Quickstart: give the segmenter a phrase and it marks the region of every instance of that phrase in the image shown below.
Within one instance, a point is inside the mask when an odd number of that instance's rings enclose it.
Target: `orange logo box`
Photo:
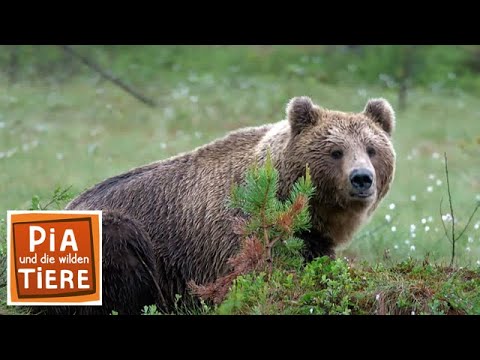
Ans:
[[[102,250],[101,211],[7,211],[7,230],[8,272],[7,276],[8,296],[8,305],[101,305],[102,283],[102,264],[101,260]]]

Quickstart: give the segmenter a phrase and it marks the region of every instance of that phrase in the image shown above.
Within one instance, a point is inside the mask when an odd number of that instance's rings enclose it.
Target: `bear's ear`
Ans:
[[[382,98],[378,98],[374,99],[370,99],[367,103],[363,112],[365,115],[381,126],[384,131],[391,137],[393,131],[395,127],[395,115],[394,111],[392,107],[388,101]]]
[[[292,130],[293,136],[299,133],[305,128],[316,124],[320,118],[321,112],[320,108],[314,104],[310,98],[306,96],[299,97],[295,97],[290,100],[286,108],[286,114]]]

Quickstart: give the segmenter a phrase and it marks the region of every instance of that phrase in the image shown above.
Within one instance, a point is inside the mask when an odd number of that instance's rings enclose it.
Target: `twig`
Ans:
[[[442,205],[443,201],[443,197],[442,196],[440,203],[440,215],[442,223],[445,233],[445,235],[447,239],[450,243],[452,242],[449,237],[448,233],[443,217]]]
[[[471,221],[472,220],[474,215],[480,206],[480,203],[478,203],[471,215],[466,225],[458,237],[457,240],[460,239],[469,225]]]
[[[452,221],[451,240],[450,239],[442,215],[442,204],[443,198],[441,199],[440,206],[440,213],[443,227],[444,227],[446,238],[451,242],[452,246],[452,251],[451,256],[450,267],[453,267],[454,263],[456,246],[456,242],[461,238],[470,224],[476,212],[480,206],[480,201],[476,206],[469,218],[465,226],[458,237],[455,236],[455,220],[451,193],[449,180],[448,165],[447,156],[444,152],[445,164],[445,169],[447,184],[447,188],[450,208]]]
[[[265,213],[265,209],[266,205],[268,191],[270,186],[270,181],[267,188],[262,206],[261,213],[262,223],[264,235],[264,241],[266,252],[266,260],[269,265],[270,274],[272,271],[272,248],[273,244],[271,244],[269,239],[267,227],[267,221]]]
[[[88,58],[74,50],[70,45],[59,45],[63,50],[72,56],[77,58],[83,63],[90,68],[97,72],[103,77],[112,82],[137,99],[142,102],[152,107],[156,106],[156,103],[152,99],[148,98],[142,94],[132,88],[116,76],[104,70],[97,64],[92,61]]]
[[[444,152],[445,162],[445,170],[447,182],[447,187],[449,202],[449,206],[450,206],[452,226],[451,239],[445,224],[443,217],[443,210],[442,212],[443,196],[440,202],[440,212],[441,220],[447,240],[452,244],[452,251],[451,256],[450,267],[453,267],[455,257],[456,243],[463,235],[470,224],[476,212],[480,206],[480,201],[476,206],[470,216],[465,226],[457,238],[455,235],[455,219],[453,210],[453,206],[451,193],[449,179],[448,167],[447,156]]]
[[[56,195],[54,195],[51,201],[44,206],[39,206],[41,210],[45,210],[51,205],[55,202],[57,201],[57,199],[62,197],[71,189],[72,185],[69,186],[69,187],[63,190],[60,194]]]
[[[455,220],[452,201],[450,189],[449,178],[448,168],[448,164],[446,152],[444,153],[445,163],[445,170],[447,183],[447,187],[449,202],[451,212],[452,222],[452,254],[450,266],[451,268],[453,265],[455,254],[455,244],[457,239],[455,237]]]

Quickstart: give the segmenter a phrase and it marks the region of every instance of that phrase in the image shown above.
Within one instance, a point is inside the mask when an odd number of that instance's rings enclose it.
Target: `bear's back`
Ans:
[[[238,235],[234,234],[231,225],[231,216],[239,212],[227,208],[227,200],[233,182],[240,182],[247,168],[256,159],[255,148],[271,125],[264,125],[259,127],[240,129],[190,152],[133,169],[125,173],[107,179],[81,194],[68,205],[66,209],[117,211],[140,222],[151,238],[157,255],[167,259],[167,266],[187,281],[192,279],[198,282],[203,282],[216,277],[222,270],[227,260],[238,246]]]

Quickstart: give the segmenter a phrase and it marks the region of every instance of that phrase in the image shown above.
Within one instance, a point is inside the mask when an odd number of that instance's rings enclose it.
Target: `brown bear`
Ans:
[[[231,218],[240,214],[226,206],[232,182],[241,182],[248,167],[255,161],[263,162],[269,148],[275,166],[279,172],[279,196],[282,200],[288,195],[292,185],[305,173],[306,163],[310,166],[312,179],[316,190],[311,202],[312,230],[299,236],[305,240],[307,260],[326,255],[333,257],[337,246],[348,242],[356,230],[365,223],[389,189],[395,171],[395,154],[391,139],[395,123],[395,115],[389,103],[383,99],[371,99],[360,113],[350,113],[328,110],[313,104],[309,97],[299,97],[291,99],[286,108],[286,120],[272,124],[241,129],[187,153],[139,167],[101,182],[80,195],[68,205],[66,209],[103,210],[103,307],[47,307],[49,313],[107,314],[114,310],[122,314],[139,313],[143,305],[156,304],[162,310],[171,311],[177,293],[185,299],[191,299],[186,283],[192,279],[198,284],[209,283],[230,271],[227,260],[235,254],[239,246],[239,238],[232,227]]]

